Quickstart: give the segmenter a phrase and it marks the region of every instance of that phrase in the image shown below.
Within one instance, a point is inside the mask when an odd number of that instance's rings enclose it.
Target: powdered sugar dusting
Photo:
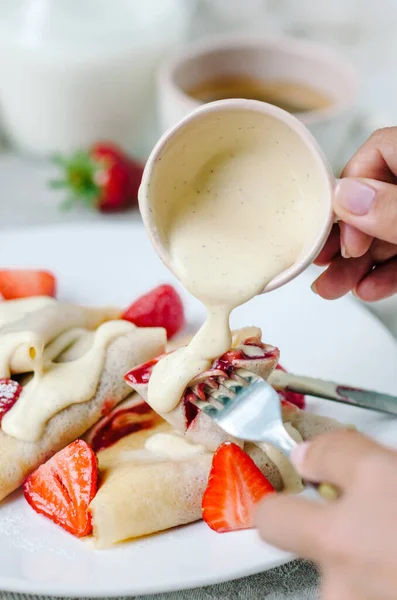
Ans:
[[[4,380],[0,380],[0,397],[3,398],[8,399],[12,399],[15,394],[18,390],[19,385],[16,381],[8,379],[2,379]]]
[[[15,403],[19,397],[21,393],[22,389],[21,385],[17,382],[11,379],[0,379],[0,422],[5,413],[9,411]]]
[[[7,537],[8,543],[13,547],[25,552],[34,553],[44,551],[51,554],[70,560],[75,557],[75,553],[68,548],[66,544],[59,544],[59,530],[51,523],[46,523],[45,518],[33,513],[20,492],[17,492],[0,506],[0,538]]]

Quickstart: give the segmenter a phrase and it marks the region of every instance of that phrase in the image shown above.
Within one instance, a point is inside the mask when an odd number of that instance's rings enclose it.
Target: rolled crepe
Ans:
[[[212,459],[212,454],[207,452],[185,461],[174,461],[136,462],[132,460],[110,468],[105,472],[103,481],[97,494],[91,503],[90,507],[93,519],[93,534],[98,547],[107,547],[117,542],[153,533],[195,521],[201,518],[201,499],[206,486]],[[157,427],[152,433],[158,432]]]
[[[93,534],[97,547],[104,548],[127,539],[140,537],[202,519],[202,496],[207,484],[213,453],[199,446],[197,453],[179,460],[171,460],[165,456],[157,455],[147,448],[148,442],[158,434],[176,434],[171,426],[146,405],[145,410],[141,400],[135,397],[127,400],[114,409],[114,420],[113,435],[117,432],[117,422],[122,430],[123,422],[117,417],[129,412],[131,425],[135,423],[137,431],[120,439],[109,447],[98,452],[98,457],[101,474],[101,483],[98,491],[90,506],[93,519]],[[289,492],[299,492],[302,487],[301,480],[295,472],[295,481],[289,470],[294,468],[282,462],[277,466],[263,450],[253,443],[246,443],[243,448],[278,492],[285,488],[284,480],[289,479]],[[294,422],[306,433],[317,433],[339,424],[328,419],[302,412],[297,408],[287,414],[294,415]],[[94,429],[97,437],[102,428],[108,431],[110,416]],[[296,429],[286,423],[287,430],[298,440],[302,439]],[[96,438],[91,432],[88,441]]]
[[[137,431],[124,437],[109,447],[98,452],[98,457],[101,474],[101,485],[90,506],[93,519],[93,534],[98,547],[106,547],[123,540],[142,536],[199,520],[202,516],[201,501],[208,479],[213,453],[197,446],[192,447],[197,451],[186,457],[171,460],[170,458],[147,449],[144,445],[157,434],[168,434],[178,435],[168,423],[164,421],[146,405],[145,411],[139,410],[144,401],[138,398],[127,400],[114,410],[116,423],[118,413],[130,410],[130,424],[134,422],[138,427]],[[252,444],[247,444],[245,450],[254,458],[262,472],[279,490],[282,486],[282,481],[276,467],[269,461],[261,450]],[[106,428],[106,423],[104,419],[102,425],[95,428],[97,436],[101,428]],[[93,434],[88,434],[87,442],[96,438]]]
[[[304,441],[313,439],[313,438],[322,433],[336,429],[346,428],[346,426],[334,419],[320,415],[314,414],[307,411],[298,410],[290,412],[290,416],[286,416],[287,422],[289,423],[297,430]]]
[[[26,373],[35,370],[42,359],[45,346],[64,332],[72,328],[94,329],[107,320],[116,319],[120,317],[120,310],[112,307],[98,308],[84,307],[62,302],[51,301],[44,302],[44,306],[36,310],[25,312],[21,318],[13,319],[0,328],[0,378],[8,378],[12,374]],[[15,316],[15,306],[13,311],[9,312]],[[6,307],[2,309],[6,313]]]
[[[110,343],[107,348],[103,368],[98,385],[91,400],[69,406],[50,419],[40,440],[36,442],[22,441],[0,431],[0,500],[6,496],[21,485],[25,477],[58,451],[77,438],[82,436],[103,415],[129,395],[131,389],[123,382],[123,375],[132,363],[136,365],[151,358],[164,350],[166,339],[165,331],[161,328],[134,328],[129,334],[120,336]],[[104,312],[94,309],[93,313],[87,314],[83,324],[92,326],[99,320],[103,320]],[[68,322],[76,323],[76,318]]]

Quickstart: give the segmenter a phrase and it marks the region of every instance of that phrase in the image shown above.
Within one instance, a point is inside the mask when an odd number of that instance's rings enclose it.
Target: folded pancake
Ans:
[[[184,435],[176,431],[158,415],[137,395],[133,395],[119,405],[92,428],[85,438],[97,451],[101,476],[99,489],[90,506],[93,522],[93,534],[97,548],[104,548],[128,539],[140,537],[202,519],[202,496],[206,487],[212,460],[213,452],[200,445],[189,442]],[[289,491],[298,493],[302,488],[302,482],[295,472],[291,475],[292,466],[287,462],[273,462],[263,450],[253,443],[244,443],[244,449],[278,492],[286,489],[285,481],[289,482]],[[317,433],[340,424],[325,418],[321,427],[322,418],[302,411],[292,405],[284,411],[287,418],[294,421],[296,428],[289,421],[285,421],[286,429],[300,442],[303,438],[298,428],[310,438],[312,432]]]
[[[138,328],[125,321],[111,321],[103,323],[112,313],[104,309],[82,309],[69,305],[62,305],[67,309],[63,320],[58,313],[41,312],[53,308],[49,306],[33,313],[39,319],[28,322],[44,343],[51,341],[58,345],[57,350],[42,354],[43,359],[39,369],[24,383],[22,392],[16,403],[2,418],[0,434],[0,500],[20,486],[26,476],[55,453],[83,434],[106,413],[128,396],[130,390],[123,380],[123,375],[132,364],[138,364],[151,358],[164,350],[166,339],[165,329],[159,328]],[[69,338],[67,327],[73,327],[73,335]],[[25,332],[20,321],[18,321],[19,332]],[[94,333],[87,330],[99,326]],[[54,363],[54,355],[60,353]],[[45,320],[45,313],[50,321]]]
[[[206,486],[212,458],[211,453],[206,452],[186,460],[176,461],[167,460],[142,463],[132,460],[109,469],[104,475],[104,480],[91,505],[93,528],[93,534],[98,547],[106,547],[121,541],[146,535],[195,521],[201,519],[201,499]]]
[[[103,419],[86,435],[86,440],[99,450],[98,457],[101,474],[100,487],[90,506],[93,519],[93,533],[97,547],[106,547],[123,540],[142,536],[199,520],[202,516],[201,501],[208,479],[213,453],[198,445],[188,442],[160,417],[138,396],[134,395],[115,408],[112,414]],[[267,460],[263,452],[251,443],[244,448],[256,461],[261,470],[277,489],[283,488],[281,478],[275,466]],[[115,441],[127,431],[133,432]]]

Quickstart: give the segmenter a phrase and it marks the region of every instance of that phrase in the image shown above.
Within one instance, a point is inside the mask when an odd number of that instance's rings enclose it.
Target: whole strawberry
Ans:
[[[137,201],[138,191],[143,172],[143,166],[129,157],[116,145],[106,142],[99,142],[90,147],[88,151],[79,151],[68,157],[55,156],[54,162],[63,172],[63,178],[49,182],[53,189],[63,189],[68,192],[62,206],[64,208],[68,208],[76,201],[81,202],[89,206],[94,207],[102,212],[112,212],[121,211],[134,205]]]
[[[181,298],[176,290],[172,285],[164,284],[153,289],[137,299],[126,309],[121,317],[139,327],[162,327],[166,329],[167,333],[167,338],[169,339],[181,330],[185,323],[184,309]]]

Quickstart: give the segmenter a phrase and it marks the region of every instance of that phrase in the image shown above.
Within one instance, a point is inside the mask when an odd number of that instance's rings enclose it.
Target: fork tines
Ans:
[[[194,397],[189,397],[189,401],[209,416],[214,417],[222,410],[232,404],[241,390],[247,387],[255,381],[260,379],[257,375],[243,368],[235,370],[229,377],[216,376],[215,380],[217,385],[204,383],[199,393],[194,390]],[[201,398],[204,391],[205,399]]]

